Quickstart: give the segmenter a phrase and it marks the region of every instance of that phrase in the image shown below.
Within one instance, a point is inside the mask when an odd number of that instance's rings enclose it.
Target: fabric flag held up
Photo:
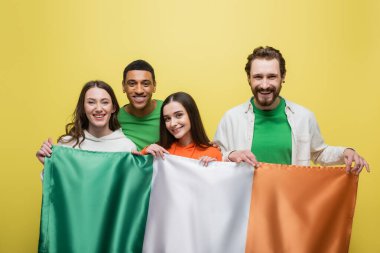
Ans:
[[[39,252],[92,252],[121,252],[214,253],[246,252],[251,253],[287,252],[295,253],[308,252],[348,252],[357,189],[358,177],[346,174],[343,168],[286,166],[266,164],[255,170],[244,164],[214,162],[207,167],[202,167],[196,160],[168,155],[165,160],[154,160],[149,156],[134,156],[128,153],[108,153],[84,151],[61,147],[55,147],[52,157],[46,160],[41,218]]]

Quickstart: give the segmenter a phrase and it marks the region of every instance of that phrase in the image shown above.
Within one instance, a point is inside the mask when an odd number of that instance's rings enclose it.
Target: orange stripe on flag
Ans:
[[[357,191],[358,176],[345,174],[345,168],[339,167],[312,167],[263,164],[255,171],[246,244],[246,253],[335,253],[348,252]]]

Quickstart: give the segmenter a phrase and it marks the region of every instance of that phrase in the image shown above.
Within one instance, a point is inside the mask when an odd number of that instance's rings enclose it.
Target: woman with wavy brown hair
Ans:
[[[129,152],[136,149],[135,144],[122,133],[120,125],[117,119],[117,114],[119,110],[119,105],[113,90],[110,85],[102,81],[91,81],[85,84],[82,89],[72,118],[72,122],[66,125],[66,132],[58,138],[58,145],[85,150],[109,152],[127,151]],[[44,164],[44,158],[51,155],[52,151],[52,143],[50,140],[44,142],[36,155],[40,162]]]

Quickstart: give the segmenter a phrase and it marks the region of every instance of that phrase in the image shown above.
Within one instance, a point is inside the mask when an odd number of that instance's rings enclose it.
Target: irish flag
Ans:
[[[197,160],[168,155],[164,160],[160,159],[153,160],[151,156],[135,156],[129,153],[109,153],[85,151],[56,146],[51,159],[46,159],[44,175],[39,247],[39,253],[133,253],[139,252],[154,253],[290,253],[333,253],[348,252],[358,181],[358,177],[346,174],[343,167],[309,167],[262,164],[257,170],[245,164],[215,162],[204,168]]]

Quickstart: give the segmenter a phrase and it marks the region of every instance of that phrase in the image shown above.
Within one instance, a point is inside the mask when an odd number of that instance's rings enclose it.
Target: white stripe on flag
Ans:
[[[247,227],[249,216],[253,175],[253,168],[245,164],[241,164],[222,162],[213,162],[207,167],[200,165],[198,160],[166,155],[165,160],[155,158],[154,165],[154,171],[148,216],[144,242],[143,252],[148,253],[224,253],[236,253],[245,251]]]

